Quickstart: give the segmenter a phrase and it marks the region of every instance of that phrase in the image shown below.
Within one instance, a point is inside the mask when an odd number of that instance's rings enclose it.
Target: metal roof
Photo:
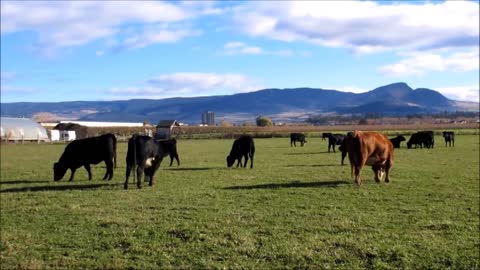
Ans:
[[[171,128],[173,126],[179,126],[179,123],[175,120],[161,120],[156,126],[157,128],[161,127],[159,128]]]
[[[7,137],[12,140],[38,140],[36,139],[44,140],[48,140],[48,135],[46,129],[36,122],[31,119],[26,118],[22,118],[0,117],[0,129],[2,138]]]

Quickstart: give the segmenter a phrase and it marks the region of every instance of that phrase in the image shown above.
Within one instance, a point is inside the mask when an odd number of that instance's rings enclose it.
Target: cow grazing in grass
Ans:
[[[62,179],[69,168],[71,171],[71,175],[69,181],[73,181],[75,172],[77,168],[84,166],[87,171],[89,179],[90,181],[92,177],[90,164],[97,164],[104,161],[106,165],[106,172],[102,180],[106,179],[111,180],[113,176],[113,168],[116,167],[116,137],[110,133],[99,136],[76,140],[69,143],[66,147],[58,162],[54,163],[54,181],[58,181]]]
[[[253,168],[253,162],[255,150],[254,142],[252,137],[248,135],[242,135],[241,137],[235,140],[232,146],[230,153],[226,158],[227,162],[227,166],[230,167],[237,161],[237,167],[242,165],[241,163],[242,157],[246,157],[244,162],[243,167],[246,167],[247,161],[250,156],[250,168]]]
[[[355,131],[348,134],[345,139],[345,146],[350,160],[352,177],[355,175],[354,182],[359,185],[361,184],[361,180],[360,176],[362,168],[366,165],[371,165],[375,175],[375,181],[380,182],[385,175],[385,182],[390,182],[390,178],[389,176],[390,170],[393,164],[393,152],[394,150],[393,145],[385,135],[375,132],[369,132]]]
[[[335,150],[335,146],[337,145],[341,145],[341,144],[345,137],[345,135],[341,134],[330,134],[328,138],[328,152],[330,152],[331,147],[333,150],[333,152],[337,152]]]
[[[290,136],[290,145],[296,147],[296,143],[297,141],[300,142],[301,146],[303,147],[306,142],[305,135],[302,133],[291,133]]]
[[[444,138],[445,142],[445,146],[447,147],[447,142],[449,147],[451,147],[453,143],[453,146],[455,146],[455,136],[454,132],[450,131],[445,131],[441,133]]]
[[[128,145],[126,161],[126,179],[123,187],[128,190],[128,181],[131,171],[134,170],[134,182],[136,177],[137,188],[141,188],[142,178],[144,171],[150,186],[152,186],[154,182],[154,174],[159,167],[164,157],[168,155],[176,155],[171,153],[176,150],[176,141],[172,141],[168,140],[164,141],[158,141],[148,136],[138,135],[134,135],[128,140]]]
[[[406,141],[405,137],[401,135],[399,135],[393,138],[390,138],[390,140],[392,143],[395,149],[396,148],[400,148],[401,143],[402,141]]]
[[[322,140],[326,140],[328,138],[333,134],[331,133],[322,133],[322,138],[321,136]]]
[[[433,131],[421,131],[413,134],[411,136],[408,142],[407,143],[407,149],[411,149],[414,145],[416,149],[418,145],[421,148],[425,147],[428,148],[433,148],[434,144],[434,138]]]

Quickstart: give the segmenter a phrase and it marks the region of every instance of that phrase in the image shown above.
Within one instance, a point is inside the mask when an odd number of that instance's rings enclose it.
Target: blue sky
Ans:
[[[424,2],[324,1],[122,1],[7,1],[1,0],[1,102],[49,102],[83,100],[122,100],[136,98],[163,98],[234,94],[268,88],[308,87],[340,90],[359,93],[393,82],[406,82],[413,88],[432,88],[455,100],[479,101],[479,1]]]

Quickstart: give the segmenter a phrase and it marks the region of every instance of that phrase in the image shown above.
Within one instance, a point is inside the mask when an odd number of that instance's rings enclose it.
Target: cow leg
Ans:
[[[347,152],[342,152],[341,160],[341,164],[343,167],[344,163],[344,160],[347,154]]]
[[[128,189],[128,181],[131,171],[132,170],[134,166],[131,166],[127,164],[126,169],[126,179],[124,185],[124,189]]]
[[[250,168],[253,168],[253,162],[254,156],[252,155],[250,155],[250,161],[251,165],[250,163]]]
[[[73,181],[74,180],[74,176],[76,169],[74,168],[70,168],[71,170],[71,175],[69,181]]]
[[[242,159],[241,155],[237,160],[237,167],[241,166],[241,157]]]
[[[390,182],[389,173],[390,170],[393,164],[393,163],[392,159],[387,159],[386,163],[385,164],[385,182],[388,183]]]
[[[88,174],[88,179],[91,180],[92,178],[91,169],[90,164],[85,164],[84,166]]]
[[[137,169],[136,173],[137,175],[137,188],[141,188],[142,186],[142,177],[144,169],[144,167],[140,166],[138,166]]]
[[[355,179],[355,183],[360,186],[361,184],[361,177],[360,179],[361,168],[360,166],[356,166],[354,167]]]
[[[246,154],[244,155],[245,159],[243,166],[245,169],[247,164],[249,157],[248,159],[248,154]]]
[[[382,176],[381,167],[378,165],[372,165],[372,169],[374,173],[374,178],[375,182],[379,183],[380,181],[381,183]]]
[[[103,179],[104,181],[108,176],[108,180],[111,180],[113,176],[113,170],[114,164],[113,159],[110,159],[105,161],[106,167],[106,173]]]
[[[335,144],[332,145],[333,150],[334,154],[336,152],[335,149]]]

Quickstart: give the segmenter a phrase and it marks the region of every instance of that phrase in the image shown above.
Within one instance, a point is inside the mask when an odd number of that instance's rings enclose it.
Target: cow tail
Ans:
[[[117,168],[117,141],[115,136],[113,136],[113,156],[114,168]]]
[[[133,168],[134,168],[133,173],[134,177],[133,175],[134,183],[138,182],[137,181],[136,176],[137,167],[136,152],[136,135],[134,134],[132,138],[133,144],[133,162],[134,160],[133,165],[134,163]]]

